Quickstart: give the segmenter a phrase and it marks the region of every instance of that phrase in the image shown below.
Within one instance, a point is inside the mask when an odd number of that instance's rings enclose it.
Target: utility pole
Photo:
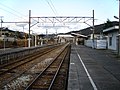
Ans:
[[[30,33],[31,21],[31,10],[29,10],[29,36],[28,43],[28,47],[30,47],[30,39],[31,41],[30,37]]]
[[[46,42],[48,45],[48,29],[46,29]]]
[[[2,27],[3,19],[2,21],[3,16],[0,16],[1,20],[1,38],[2,36]],[[4,47],[3,45],[4,49],[5,52],[5,30],[4,33],[4,40],[3,38],[4,42],[3,41],[4,45],[3,43]]]
[[[16,26],[22,27],[24,36],[25,37],[24,40],[25,38],[24,43],[25,48],[27,46],[26,43],[26,33],[24,31],[25,28],[24,27],[28,24],[24,23],[26,24],[19,24],[17,25],[16,23]]]
[[[114,18],[119,19],[119,23],[118,36],[118,40],[117,49],[117,53],[119,57],[120,55],[120,0],[119,1],[119,17],[115,16],[114,17]]]
[[[119,1],[119,25],[118,38],[118,56],[120,56],[120,0]]]
[[[3,19],[2,21],[3,16],[0,16],[1,20],[1,37],[2,35],[2,27]]]
[[[26,44],[26,33],[24,31],[24,25],[23,28],[23,33],[25,38],[24,39],[24,47],[28,46]]]
[[[37,34],[35,34],[35,48],[37,45]]]
[[[93,48],[95,48],[95,44],[94,35],[95,31],[94,22],[94,9],[93,11]]]

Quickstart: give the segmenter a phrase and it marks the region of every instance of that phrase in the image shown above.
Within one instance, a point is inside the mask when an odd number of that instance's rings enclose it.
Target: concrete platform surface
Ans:
[[[71,50],[70,61],[70,65],[68,81],[68,90],[120,90],[120,58],[117,58],[111,51],[107,50],[98,50],[94,49],[81,45],[72,45]]]

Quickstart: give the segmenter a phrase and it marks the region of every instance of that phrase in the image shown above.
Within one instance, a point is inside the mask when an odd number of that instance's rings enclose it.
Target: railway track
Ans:
[[[67,53],[71,51],[69,51],[69,47],[66,47],[63,52],[62,50],[61,53],[55,57],[53,61],[41,72],[37,75],[35,79],[33,80],[32,81],[26,88],[25,90],[64,90],[66,89],[67,75],[69,63],[69,53]]]
[[[0,66],[0,75],[5,74],[3,73],[9,72],[9,71],[22,65],[35,59],[36,58],[37,58],[55,49],[55,47],[51,47],[53,48],[48,48],[42,49],[38,52],[27,56],[25,57],[18,58],[18,59],[12,62],[12,60],[10,63],[4,64]],[[57,47],[56,46],[56,48],[57,48]]]
[[[43,51],[44,50],[48,48],[51,48],[59,45],[60,44],[57,44],[53,45],[48,45],[40,47],[41,46],[37,47],[25,48],[22,49],[21,47],[21,49],[17,48],[17,50],[15,49],[8,51],[10,52],[6,51],[2,54],[0,54],[0,67],[6,64],[7,64],[18,61],[18,58],[23,58],[27,56],[33,55]]]
[[[0,69],[1,69],[7,66],[11,65],[15,63],[17,63],[31,57],[33,57],[40,54],[44,54],[44,52],[50,50],[51,48],[51,50],[58,46],[58,45],[53,46],[55,45],[52,46],[44,47],[37,50],[35,53],[26,55],[25,57],[16,58],[14,59],[10,59],[10,62],[3,64],[0,65]],[[26,50],[29,52],[30,52],[30,50]],[[18,52],[17,51],[17,53],[18,53]],[[9,54],[9,53],[8,52],[8,54]]]
[[[52,60],[54,56],[54,54],[52,58],[49,57],[49,60],[45,59],[44,61],[45,54],[46,56],[46,57],[50,55],[50,53],[54,53],[54,51],[57,55],[59,53],[58,50],[64,46],[59,45],[61,46],[59,48],[57,45],[56,49],[55,47],[53,51],[53,48],[49,49],[48,49],[41,51],[42,53],[42,55],[39,51],[37,55],[33,54],[35,55],[35,57],[31,56],[32,55],[26,57],[26,58],[20,60],[16,60],[16,62],[11,62],[13,63],[6,64],[0,67],[1,68],[0,75],[0,87],[1,89],[16,90],[24,90],[23,87],[24,89],[27,85],[26,83],[26,79],[30,78],[29,79],[31,80],[27,81],[27,82],[31,81],[35,76],[36,78],[37,73],[36,75],[36,71],[38,74],[37,70],[33,70],[32,72],[33,67],[34,69],[36,65],[37,66],[36,64],[38,63],[40,64],[39,68],[41,66],[43,68],[52,61]],[[40,72],[44,69],[38,69],[41,70]],[[24,80],[22,81],[18,82],[20,81],[18,80]],[[42,52],[45,51],[44,53]],[[22,86],[20,85],[23,84]],[[42,60],[43,58],[43,62]]]

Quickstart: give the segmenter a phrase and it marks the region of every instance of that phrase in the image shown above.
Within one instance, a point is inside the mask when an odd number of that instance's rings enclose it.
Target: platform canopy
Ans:
[[[65,34],[63,35],[58,35],[58,37],[66,37],[73,38],[75,36],[73,36],[69,34],[70,35]]]
[[[71,35],[84,38],[87,38],[87,36],[77,33],[71,33]]]

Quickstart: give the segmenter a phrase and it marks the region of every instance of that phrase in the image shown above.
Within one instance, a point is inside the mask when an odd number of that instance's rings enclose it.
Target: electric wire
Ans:
[[[50,3],[48,0],[46,0],[47,4],[48,4],[52,11],[55,15],[55,17],[57,13],[56,12],[54,9],[54,8]]]
[[[13,13],[5,9],[1,8],[0,7],[1,10],[6,11],[6,12],[18,17],[21,18],[21,17],[16,14]]]
[[[21,15],[22,16],[26,16],[21,13],[17,11],[12,8],[5,5],[1,3],[0,4],[0,5],[5,7]]]
[[[49,0],[55,11],[58,16],[58,13],[52,1],[53,0]]]
[[[1,3],[0,4],[1,5],[17,13],[17,14],[14,14],[9,11],[8,12],[10,12],[11,14],[18,16],[20,18],[24,19],[24,20],[27,20],[22,17],[21,17],[17,15],[18,14],[22,16],[27,16],[22,14],[23,14],[13,9],[11,7],[9,7]],[[35,22],[39,22],[32,18],[33,21],[35,21]],[[6,10],[7,11],[7,10]]]
[[[27,16],[25,15],[24,15],[21,13],[13,9],[12,8],[5,5],[1,3],[0,4],[0,5],[6,8],[15,12],[15,13],[9,11],[5,9],[1,8],[0,9],[11,14],[15,16],[23,19],[26,20],[25,18],[21,17],[22,16]],[[18,14],[15,14],[16,13]]]
[[[12,14],[13,15],[22,19],[27,20],[24,18],[22,17],[21,16],[26,16],[21,13],[11,8],[11,7],[9,7],[1,3],[0,3],[1,6],[5,7],[5,8],[9,9],[15,12],[15,13],[17,13],[17,14],[15,14],[5,9],[2,8],[0,8],[1,10],[6,11],[8,13]],[[32,20],[36,21],[36,22],[39,22],[33,19],[32,17]],[[18,16],[21,15],[21,16]],[[19,14],[19,15],[18,15]]]

